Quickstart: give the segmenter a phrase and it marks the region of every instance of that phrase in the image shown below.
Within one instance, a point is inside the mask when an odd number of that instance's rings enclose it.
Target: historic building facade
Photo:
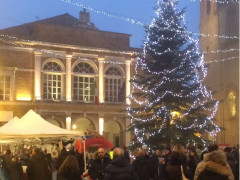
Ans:
[[[220,1],[216,2],[210,1],[200,1],[200,33],[208,36],[201,36],[200,43],[200,50],[205,54],[204,58],[206,63],[209,65],[208,74],[206,81],[206,84],[214,91],[216,91],[215,98],[221,101],[216,116],[216,123],[221,127],[225,129],[217,134],[217,143],[235,145],[239,143],[239,4],[235,2],[223,3]]]
[[[130,139],[129,133],[125,131],[129,123],[125,113],[126,103],[130,103],[128,98],[131,89],[129,80],[131,76],[131,65],[136,55],[136,49],[129,47],[129,41],[130,35],[103,31],[98,30],[93,23],[90,22],[90,14],[84,10],[80,14],[79,20],[68,14],[58,16],[6,29],[0,31],[0,101],[0,120],[2,125],[14,116],[22,117],[30,108],[38,113],[45,119],[54,124],[60,127],[68,129],[74,129],[80,132],[96,132],[102,134],[115,145],[126,145]]]

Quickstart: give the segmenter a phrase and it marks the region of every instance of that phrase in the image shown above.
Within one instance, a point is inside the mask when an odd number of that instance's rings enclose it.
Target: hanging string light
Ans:
[[[123,16],[119,16],[108,13],[105,11],[101,10],[97,10],[89,6],[86,6],[82,4],[75,2],[70,1],[72,0],[59,0],[65,3],[67,3],[75,6],[84,8],[88,9],[88,10],[98,14],[102,14],[111,18],[116,18],[114,19],[122,20],[128,22],[132,24],[134,24],[142,26],[146,26],[146,23],[143,22],[130,17]],[[195,33],[197,32],[186,31],[191,35],[199,36],[204,38],[211,37],[215,37],[225,39],[239,39],[239,37],[237,36],[229,36],[223,35],[211,34]],[[169,29],[169,30],[174,32],[177,30],[174,28]],[[232,2],[236,1],[234,0],[230,1]],[[230,3],[226,1],[225,3]],[[213,0],[211,1],[215,1],[217,0]],[[225,2],[220,2],[223,3]],[[195,0],[191,0],[193,1]]]
[[[0,41],[4,42],[4,43],[13,45],[16,47],[30,48],[31,46],[24,45],[25,43],[23,42],[26,42],[35,44],[39,44],[43,43],[39,41],[34,41],[30,40],[22,39],[16,37],[3,34],[0,34]],[[131,54],[135,56],[139,53],[132,51],[117,51],[105,49],[104,50],[100,49],[85,48],[81,47],[81,50],[92,51],[101,52],[105,52],[117,54]],[[228,57],[230,58],[222,59],[217,59],[209,60],[203,63],[207,64],[221,62],[236,60],[239,60],[239,57]],[[34,50],[36,50],[44,53],[51,54],[57,56],[64,57],[65,55],[61,53],[55,52],[57,51],[46,49],[42,49],[38,48]],[[219,50],[207,52],[203,52],[203,54],[214,53],[219,53],[224,52],[222,53],[228,52],[239,51],[239,49],[231,49],[227,50]],[[121,62],[113,60],[107,60],[103,62],[105,63],[120,64],[126,64],[123,62]],[[174,69],[171,70],[173,71],[156,72],[156,74],[167,73],[173,72],[174,71],[180,68],[181,67],[177,67]],[[171,52],[171,49],[169,49],[161,53],[155,53],[159,55],[169,52]],[[84,60],[84,58],[83,57],[74,55],[74,57]],[[145,65],[143,61],[142,63],[142,60],[138,58],[138,60],[141,62],[135,61],[141,64]],[[183,77],[176,81],[180,81],[187,77]],[[75,50],[77,48],[73,48],[69,47],[69,49]],[[137,72],[136,66],[135,68],[135,72]],[[169,81],[173,81],[174,80],[168,79]],[[11,39],[15,41],[11,41],[8,39]],[[183,55],[185,55],[189,53],[188,51],[187,53]],[[89,58],[85,58],[87,60],[89,60]]]

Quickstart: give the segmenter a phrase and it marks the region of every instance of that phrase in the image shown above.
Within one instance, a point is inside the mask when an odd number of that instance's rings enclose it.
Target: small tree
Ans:
[[[185,144],[196,142],[197,143],[205,143],[203,136],[209,133],[214,136],[220,129],[214,124],[213,119],[218,105],[218,101],[214,100],[210,91],[203,85],[203,81],[206,76],[207,72],[202,56],[198,51],[198,41],[193,40],[187,31],[184,21],[184,15],[185,9],[178,11],[176,8],[177,2],[168,0],[164,0],[158,3],[156,10],[157,17],[152,19],[151,24],[146,28],[147,40],[144,44],[143,52],[136,62],[136,76],[132,79],[133,91],[131,95],[132,105],[127,108],[128,115],[132,123],[129,129],[135,133],[136,137],[131,143],[132,147],[145,144],[151,147],[169,146],[176,143]],[[148,140],[146,134],[151,134]]]

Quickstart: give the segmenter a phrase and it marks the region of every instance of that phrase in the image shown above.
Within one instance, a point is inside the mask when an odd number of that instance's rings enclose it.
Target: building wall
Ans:
[[[204,58],[209,67],[208,71],[208,75],[205,82],[215,93],[215,98],[221,101],[219,105],[217,113],[215,117],[217,125],[225,129],[217,134],[217,143],[234,145],[238,144],[239,140],[239,67],[239,51],[235,50],[239,48],[238,39],[234,39],[226,38],[226,35],[231,37],[236,36],[239,38],[239,6],[235,3],[227,3],[220,5],[215,2],[209,1],[201,1],[200,8],[200,33],[210,35],[207,37],[201,37],[200,42],[200,48],[201,52],[206,52]],[[215,37],[211,36],[214,34],[225,37],[225,38]],[[226,52],[221,52],[225,50],[233,50]],[[217,60],[217,62],[210,62],[213,60]],[[231,99],[230,96],[236,97]]]
[[[63,97],[60,101],[36,100],[35,95],[35,57],[33,48],[17,48],[4,46],[0,46],[0,75],[7,72],[11,74],[11,99],[8,101],[0,101],[0,111],[9,111],[13,113],[13,117],[17,115],[20,119],[28,110],[32,109],[38,113],[44,118],[48,120],[56,120],[61,128],[67,128],[66,119],[67,117],[71,117],[71,127],[78,118],[86,118],[93,124],[95,132],[99,132],[99,117],[103,117],[105,124],[112,121],[116,122],[120,130],[119,135],[120,145],[125,145],[130,141],[126,139],[127,133],[124,131],[127,127],[126,113],[122,112],[126,109],[126,102],[107,103],[105,102],[98,105],[94,103],[87,103],[71,101],[70,102],[66,101],[66,60],[65,55],[67,54],[65,49],[53,49],[64,56],[60,57],[54,54],[42,53],[40,58],[41,64],[39,68],[41,69],[44,63],[49,60],[57,60],[63,65],[64,69],[63,76],[64,76],[62,93]],[[126,78],[126,68],[125,61],[131,60],[135,59],[128,54],[113,55],[105,56],[109,53],[102,54],[96,51],[95,54],[88,54],[88,56],[101,57],[111,59],[112,63],[104,63],[104,72],[110,66],[117,66],[122,72],[124,81]],[[72,68],[78,60],[79,56],[79,52],[75,51],[69,52],[68,50],[68,54],[78,54],[72,57],[71,64]],[[97,60],[92,62],[97,69],[96,74],[96,79],[98,90],[99,88],[99,73],[98,75],[99,64]],[[41,88],[41,95],[43,98],[42,86]],[[71,75],[71,79],[73,82],[73,75]],[[71,94],[73,93],[73,87]],[[113,62],[115,59],[116,63]]]

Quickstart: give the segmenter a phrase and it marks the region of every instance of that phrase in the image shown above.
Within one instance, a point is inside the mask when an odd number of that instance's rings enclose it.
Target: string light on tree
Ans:
[[[147,40],[144,44],[143,52],[136,61],[135,66],[136,74],[132,80],[133,89],[130,98],[136,105],[127,107],[127,112],[132,124],[130,128],[135,132],[136,138],[132,140],[131,145],[133,148],[142,144],[147,145],[152,148],[162,146],[169,146],[174,143],[180,143],[184,144],[196,142],[206,144],[206,140],[201,138],[204,133],[210,133],[215,136],[220,130],[213,120],[219,102],[214,99],[211,92],[202,84],[207,74],[207,70],[205,66],[204,57],[199,52],[198,45],[198,41],[191,38],[190,34],[186,29],[186,24],[184,20],[184,10],[177,10],[175,1],[162,0],[158,2],[156,10],[156,16],[151,23],[146,29],[147,35]],[[150,134],[148,141],[145,136],[146,132]]]

